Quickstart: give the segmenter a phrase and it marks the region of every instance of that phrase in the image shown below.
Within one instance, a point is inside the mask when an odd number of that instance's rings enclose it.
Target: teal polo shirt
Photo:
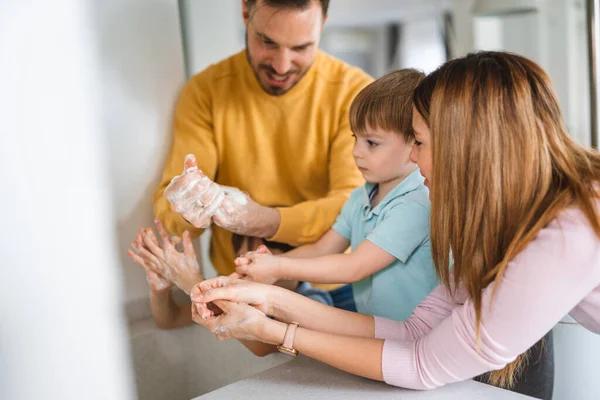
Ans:
[[[368,240],[397,259],[389,266],[362,280],[353,284],[354,299],[359,313],[379,316],[397,320],[406,320],[418,303],[439,283],[434,270],[429,233],[430,209],[429,192],[420,173],[418,168],[390,191],[376,207],[371,207],[370,196],[376,188],[376,184],[368,183],[354,190],[345,204],[332,229],[350,241],[352,251],[364,240]]]

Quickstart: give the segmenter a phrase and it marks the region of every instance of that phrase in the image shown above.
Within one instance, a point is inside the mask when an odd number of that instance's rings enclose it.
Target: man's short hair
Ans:
[[[297,9],[304,10],[309,7],[314,0],[262,0],[265,5],[276,8]],[[329,5],[329,0],[318,0],[321,4],[322,11],[324,17],[327,16],[328,9]],[[248,7],[251,8],[256,4],[256,0],[246,0]]]

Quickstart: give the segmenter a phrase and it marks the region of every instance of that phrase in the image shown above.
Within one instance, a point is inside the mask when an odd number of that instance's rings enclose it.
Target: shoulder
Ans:
[[[592,251],[595,253],[600,253],[600,238],[595,232],[591,222],[581,209],[575,205],[564,210],[553,220],[539,232],[534,241],[548,248],[549,251],[560,253],[566,250],[576,258],[588,254]],[[596,214],[600,216],[600,199],[596,203]]]
[[[412,211],[429,214],[431,205],[429,195],[429,191],[426,186],[420,184],[417,188],[394,198],[387,206],[388,212],[395,212]]]
[[[364,184],[354,189],[353,189],[346,203],[347,205],[351,205],[353,206],[357,205],[359,206],[363,204],[364,202],[366,189]]]
[[[209,87],[220,83],[221,81],[233,78],[239,77],[243,72],[240,67],[242,62],[241,58],[245,57],[244,51],[241,51],[225,59],[210,65],[208,67],[192,76],[189,80],[186,86],[197,87]]]
[[[331,55],[319,50],[317,57],[317,64],[318,68],[316,72],[318,78],[322,83],[327,85],[334,90],[351,93],[356,93],[373,81],[373,78],[359,68],[348,64]]]

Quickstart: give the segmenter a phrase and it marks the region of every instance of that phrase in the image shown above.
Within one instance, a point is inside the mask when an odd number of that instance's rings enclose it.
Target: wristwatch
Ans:
[[[294,357],[299,353],[293,346],[296,329],[299,327],[299,323],[292,321],[288,326],[285,334],[283,344],[277,346],[278,350],[283,353]]]

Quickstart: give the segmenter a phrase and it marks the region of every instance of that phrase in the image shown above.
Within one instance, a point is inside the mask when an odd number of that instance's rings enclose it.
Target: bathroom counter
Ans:
[[[431,391],[415,391],[393,387],[386,384],[355,376],[335,369],[327,365],[303,356],[299,356],[294,359],[246,379],[241,380],[196,398],[195,400],[209,400],[222,399],[233,400],[242,399],[246,400],[255,399],[265,400],[274,399],[296,400],[303,399],[328,399],[361,400],[374,398],[381,399],[434,399],[438,400],[451,399],[469,400],[474,399],[499,400],[524,399],[532,398],[470,380],[445,386]]]

